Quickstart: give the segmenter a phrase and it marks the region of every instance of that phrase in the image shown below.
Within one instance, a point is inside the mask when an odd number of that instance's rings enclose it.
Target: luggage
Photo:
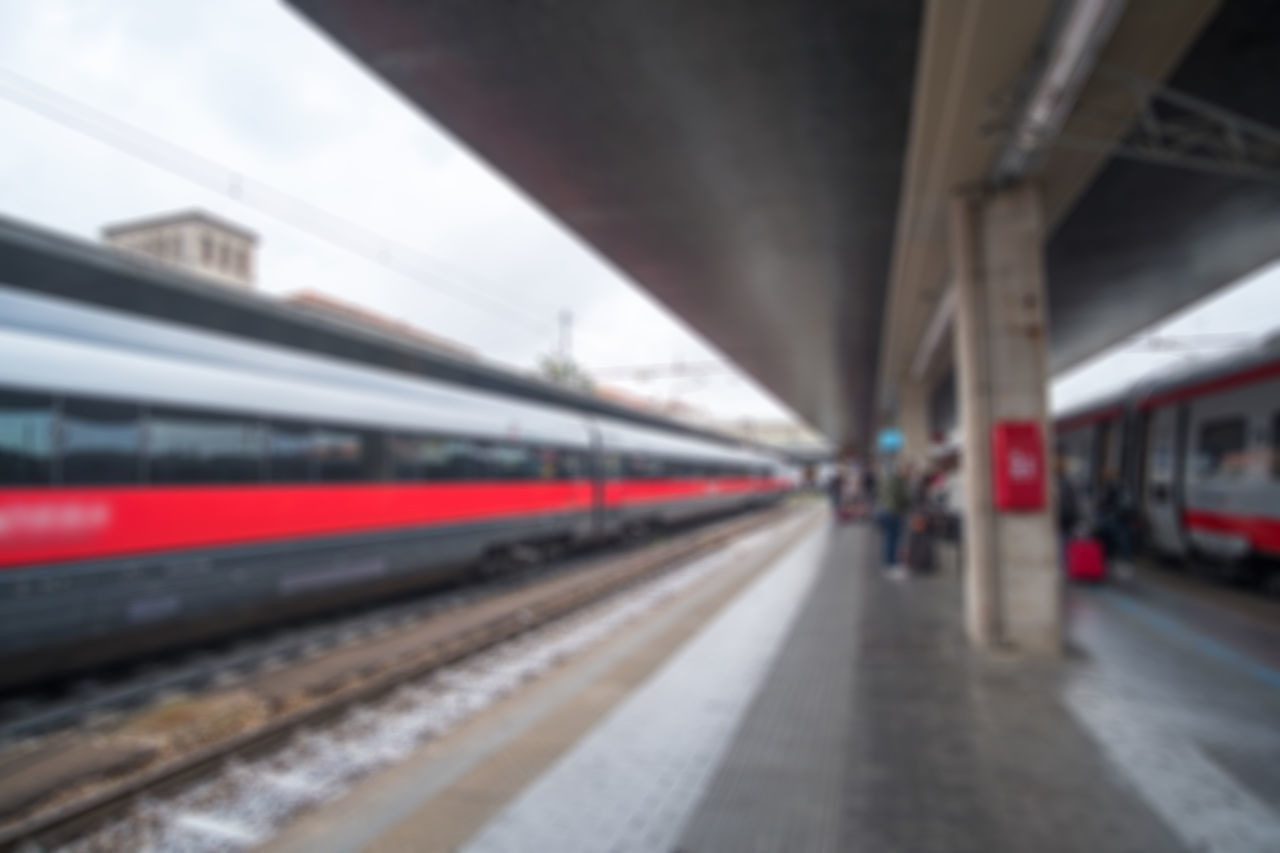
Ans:
[[[1105,580],[1106,570],[1104,552],[1100,541],[1091,537],[1073,537],[1067,543],[1065,560],[1067,577],[1074,581],[1099,582]]]
[[[934,571],[934,544],[932,532],[929,528],[929,518],[921,512],[909,517],[903,547],[903,561],[910,570],[920,573],[928,573]]]
[[[851,497],[842,501],[837,508],[837,519],[842,524],[846,524],[866,520],[870,513],[870,506],[865,500],[859,497]]]

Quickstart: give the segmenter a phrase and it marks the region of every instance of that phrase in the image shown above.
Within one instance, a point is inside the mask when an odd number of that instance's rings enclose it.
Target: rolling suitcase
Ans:
[[[1104,551],[1099,540],[1089,537],[1074,537],[1069,540],[1066,550],[1066,567],[1067,577],[1072,581],[1099,582],[1105,580],[1106,572]]]
[[[929,573],[935,569],[933,532],[929,529],[929,518],[920,512],[909,517],[903,547],[903,561],[910,570],[919,573]]]

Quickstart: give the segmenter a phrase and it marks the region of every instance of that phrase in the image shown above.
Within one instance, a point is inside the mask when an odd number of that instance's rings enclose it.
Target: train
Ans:
[[[1155,554],[1175,560],[1194,558],[1230,579],[1260,581],[1272,586],[1280,585],[1280,344],[1272,339],[1254,348],[1157,376],[1055,418],[1056,443],[1069,479],[1079,495],[1096,496],[1104,477],[1113,477],[1133,497],[1143,545]]]
[[[257,626],[470,576],[478,566],[499,564],[520,553],[547,553],[775,502],[793,488],[796,474],[783,458],[760,448],[519,398],[81,304],[0,285],[0,687],[9,687]]]

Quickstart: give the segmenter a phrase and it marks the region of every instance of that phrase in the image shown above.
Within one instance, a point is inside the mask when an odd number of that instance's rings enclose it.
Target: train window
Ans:
[[[262,425],[256,421],[213,415],[154,410],[149,418],[147,448],[149,481],[157,483],[211,483],[256,481],[262,478],[264,442]]]
[[[561,451],[555,448],[543,447],[535,450],[538,471],[537,475],[539,479],[546,480],[557,479],[560,475],[561,454],[567,455],[568,451]]]
[[[389,438],[389,451],[394,479],[400,480],[461,480],[470,478],[474,469],[474,444],[466,440],[438,437],[397,435]]]
[[[305,482],[312,479],[312,464],[314,457],[314,432],[311,427],[299,424],[271,423],[266,427],[266,446],[267,478],[276,482]]]
[[[142,421],[140,408],[134,405],[75,399],[69,399],[64,403],[61,432],[62,482],[69,484],[93,484],[134,483],[140,480],[142,449]]]
[[[557,475],[559,479],[570,480],[583,479],[590,475],[589,457],[585,452],[578,450],[560,449],[558,453],[558,462]]]
[[[1247,441],[1246,424],[1243,418],[1236,417],[1208,421],[1200,426],[1197,444],[1197,466],[1199,475],[1204,478],[1240,476],[1244,472]]]
[[[442,479],[457,480],[475,479],[482,466],[477,443],[471,440],[456,438],[438,439],[434,452],[436,461],[434,469]]]
[[[388,452],[390,456],[393,478],[399,481],[410,481],[431,479],[431,439],[420,436],[402,435],[391,435],[388,440]]]
[[[0,485],[41,485],[51,483],[52,476],[54,407],[52,398],[47,396],[14,392],[0,392]]]
[[[630,454],[625,458],[624,465],[625,474],[628,478],[641,479],[656,479],[663,477],[664,461],[656,457],[639,454]]]
[[[623,460],[621,454],[615,453],[605,453],[601,455],[602,476],[606,479],[620,479],[623,475]]]
[[[480,448],[483,476],[488,479],[512,480],[537,479],[540,473],[538,456],[532,447],[511,443],[481,443]]]
[[[316,478],[323,481],[355,481],[375,478],[375,461],[372,435],[358,431],[326,427],[316,428],[313,439],[312,450]]]

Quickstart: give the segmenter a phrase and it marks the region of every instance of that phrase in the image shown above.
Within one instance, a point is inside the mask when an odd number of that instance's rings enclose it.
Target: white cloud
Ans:
[[[0,66],[226,167],[201,186],[0,100],[6,144],[0,152],[0,211],[93,239],[104,222],[198,205],[244,223],[262,234],[261,287],[275,294],[310,287],[365,305],[478,349],[494,359],[525,367],[554,346],[558,311],[571,308],[576,318],[575,350],[589,366],[719,358],[708,345],[631,286],[610,266],[512,187],[282,5],[243,0],[196,4],[149,0],[43,0],[39,3],[0,3]],[[404,263],[423,271],[411,278],[325,242],[230,197],[225,190],[235,172],[260,181],[414,250]],[[777,414],[782,407],[735,371],[684,391],[686,401],[729,417]],[[464,301],[449,295],[460,288],[478,293]]]

